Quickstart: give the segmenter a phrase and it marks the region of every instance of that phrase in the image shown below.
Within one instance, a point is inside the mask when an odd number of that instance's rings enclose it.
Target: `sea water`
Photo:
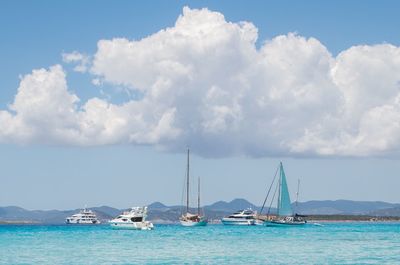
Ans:
[[[84,226],[0,225],[0,264],[400,264],[400,223],[327,223],[320,226],[310,224],[300,227],[227,226],[219,225],[209,225],[205,227],[182,227],[178,225],[156,225],[154,231],[112,230],[108,225]]]

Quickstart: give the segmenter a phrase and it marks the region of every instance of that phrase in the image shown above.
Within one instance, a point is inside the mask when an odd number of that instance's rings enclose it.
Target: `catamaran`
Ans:
[[[302,225],[306,224],[306,220],[305,220],[299,215],[294,213],[292,208],[288,189],[285,172],[284,171],[282,162],[280,162],[279,169],[279,177],[277,185],[273,196],[271,201],[271,205],[275,196],[276,191],[278,190],[277,205],[277,214],[273,216],[270,213],[271,206],[269,208],[266,220],[263,221],[266,226],[279,226],[298,225]],[[262,208],[263,208],[273,185],[276,177],[276,173],[272,182]]]
[[[182,215],[180,218],[180,222],[182,226],[203,226],[207,225],[207,220],[205,216],[201,215],[200,202],[200,177],[198,180],[198,202],[197,213],[195,214],[189,212],[189,182],[190,178],[189,167],[189,148],[187,151],[187,158],[186,179],[186,211]]]

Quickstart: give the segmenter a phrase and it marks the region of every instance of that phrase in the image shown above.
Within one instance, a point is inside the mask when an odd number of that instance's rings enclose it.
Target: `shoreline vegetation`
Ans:
[[[398,216],[379,216],[359,215],[309,215],[305,218],[310,222],[316,221],[321,222],[387,222],[400,221],[400,217]]]
[[[40,224],[44,224],[42,223],[37,221],[21,220],[1,220],[0,223],[0,225],[27,225]]]

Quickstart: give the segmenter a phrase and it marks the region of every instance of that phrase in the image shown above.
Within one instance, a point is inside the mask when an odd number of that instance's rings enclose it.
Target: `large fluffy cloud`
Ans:
[[[77,96],[70,92],[67,88],[65,72],[60,65],[56,65],[47,70],[43,69],[36,70],[22,78],[14,103],[9,107],[11,111],[0,111],[0,140],[20,143],[35,142],[49,144],[98,145],[122,143],[126,142],[153,144],[162,143],[163,139],[173,138],[179,133],[178,129],[173,128],[171,124],[174,119],[175,109],[171,107],[158,112],[154,108],[143,102],[130,102],[120,105],[114,105],[98,98],[92,98],[80,107],[76,106],[79,100]]]
[[[9,110],[0,111],[0,140],[4,142],[42,142],[54,144],[94,145],[127,143],[134,144],[150,144],[168,150],[180,150],[189,145],[196,152],[206,156],[219,156],[241,154],[256,156],[311,156],[322,155],[345,156],[376,156],[397,154],[400,148],[400,48],[387,44],[372,46],[356,46],[342,52],[336,58],[315,38],[307,38],[291,33],[276,37],[263,43],[259,49],[255,44],[258,36],[256,27],[248,22],[231,23],[226,21],[222,14],[205,9],[195,10],[185,8],[173,27],[162,30],[141,40],[116,39],[100,40],[89,71],[98,84],[107,83],[128,88],[141,95],[136,99],[118,105],[99,98],[94,98],[78,105],[79,98],[68,90],[64,70],[58,65],[47,69],[36,70],[22,78],[14,103],[10,105]],[[73,54],[65,55],[64,60],[71,59]]]

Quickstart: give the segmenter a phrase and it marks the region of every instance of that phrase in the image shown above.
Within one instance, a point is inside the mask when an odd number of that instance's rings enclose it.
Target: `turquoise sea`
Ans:
[[[211,225],[204,227],[187,228],[176,225],[157,225],[153,231],[112,230],[107,225],[93,226],[80,226],[4,225],[0,226],[0,264],[400,264],[400,223],[325,223],[321,226],[309,225],[302,227],[240,227],[217,225]]]

